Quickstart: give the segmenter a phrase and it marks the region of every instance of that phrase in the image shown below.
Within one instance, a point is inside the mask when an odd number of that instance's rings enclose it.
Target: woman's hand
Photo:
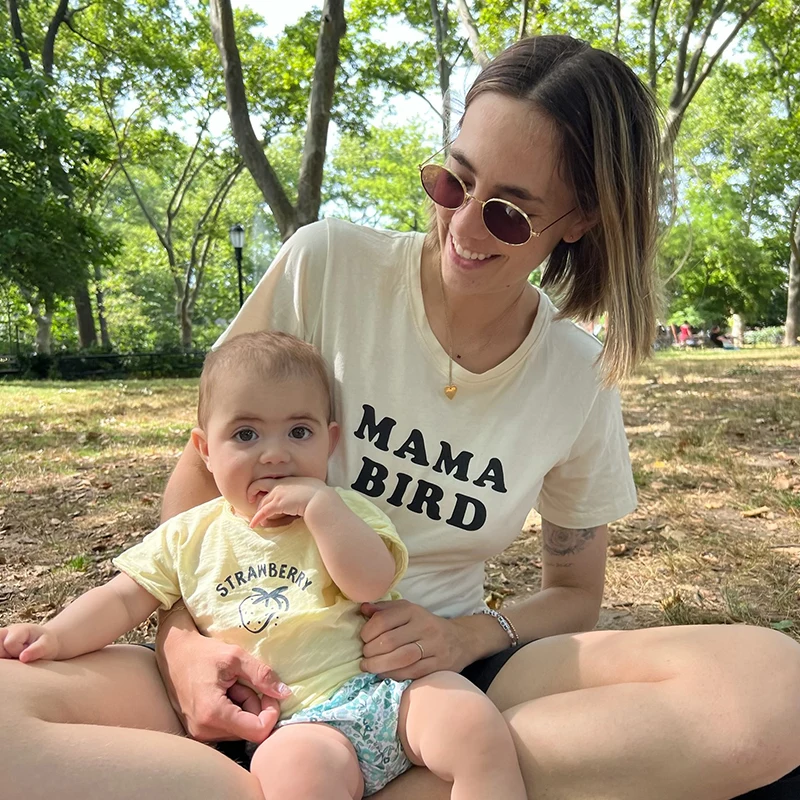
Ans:
[[[474,631],[460,620],[449,620],[435,615],[420,606],[405,600],[361,604],[361,612],[369,618],[361,630],[361,637],[364,642],[361,670],[396,680],[416,679],[440,670],[460,671],[479,657],[475,652]]]
[[[279,700],[288,697],[291,693],[269,666],[256,659],[238,647],[203,636],[196,631],[189,616],[189,624],[173,624],[159,640],[162,647],[157,650],[157,661],[173,707],[191,738],[206,742],[239,739],[260,743],[269,736],[280,714]],[[241,679],[262,693],[262,698],[252,689],[242,684]]]

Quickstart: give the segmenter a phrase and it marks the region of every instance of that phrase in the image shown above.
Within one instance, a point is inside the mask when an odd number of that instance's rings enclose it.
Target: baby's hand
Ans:
[[[250,526],[257,527],[270,520],[282,517],[303,517],[311,501],[321,492],[332,490],[323,482],[314,478],[308,478],[290,477],[268,481],[256,481],[253,486],[258,486],[258,492],[267,491],[266,495],[260,500],[258,509],[251,519]]]
[[[0,628],[0,658],[15,658],[23,662],[28,663],[41,659],[54,660],[58,658],[59,644],[57,635],[44,626],[35,624],[23,623],[11,625],[5,628]]]

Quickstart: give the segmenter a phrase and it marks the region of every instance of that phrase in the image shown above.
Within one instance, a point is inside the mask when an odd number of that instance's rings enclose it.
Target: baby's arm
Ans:
[[[316,543],[323,561],[333,581],[346,596],[356,602],[370,602],[383,597],[393,582],[396,568],[394,558],[381,537],[365,522],[349,509],[335,489],[316,479],[308,478],[287,478],[276,481],[263,481],[268,491],[251,524],[281,515],[302,516]]]
[[[40,659],[64,660],[97,650],[113,642],[121,635],[131,630],[147,618],[160,605],[159,601],[127,575],[120,574],[106,584],[91,590],[78,598],[53,619],[44,625],[16,624],[0,630],[0,657],[17,658],[25,663]]]

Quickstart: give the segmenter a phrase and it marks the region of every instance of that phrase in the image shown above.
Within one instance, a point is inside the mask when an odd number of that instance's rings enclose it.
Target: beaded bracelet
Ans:
[[[511,642],[511,647],[514,648],[519,646],[520,642],[519,636],[513,625],[507,617],[498,611],[489,608],[485,608],[480,612],[496,619],[499,624],[508,636]]]

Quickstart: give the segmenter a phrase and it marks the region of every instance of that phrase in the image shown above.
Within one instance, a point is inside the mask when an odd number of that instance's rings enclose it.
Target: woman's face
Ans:
[[[473,101],[466,112],[460,132],[451,148],[447,166],[464,181],[468,192],[481,200],[496,198],[508,200],[529,215],[534,231],[541,231],[564,214],[564,218],[522,246],[507,245],[490,234],[483,222],[481,205],[471,200],[455,211],[436,206],[437,228],[441,252],[443,278],[450,291],[467,294],[491,294],[518,287],[543,261],[561,239],[575,241],[590,227],[577,210],[568,213],[576,204],[574,194],[559,174],[559,153],[551,122],[527,102],[492,93],[483,93]]]

